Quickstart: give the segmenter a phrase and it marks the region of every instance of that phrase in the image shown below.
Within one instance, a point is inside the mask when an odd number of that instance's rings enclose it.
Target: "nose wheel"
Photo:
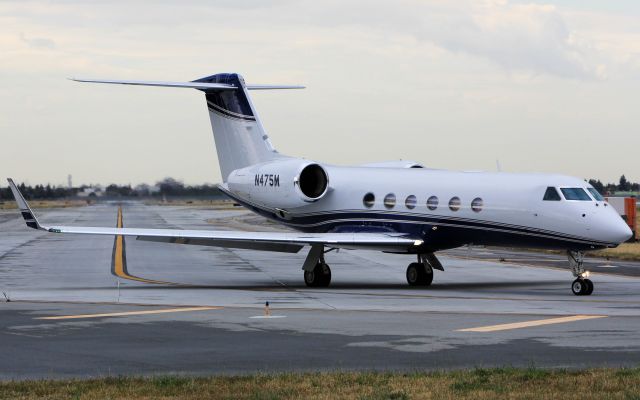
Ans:
[[[572,292],[576,295],[580,296],[585,295],[591,295],[594,289],[594,285],[592,281],[586,277],[590,274],[584,268],[583,263],[584,257],[584,253],[579,251],[573,251],[569,250],[567,253],[569,265],[573,274],[576,278],[571,285]]]
[[[594,287],[593,282],[589,279],[577,278],[579,279],[574,280],[571,287],[574,294],[579,296],[584,295],[591,295],[593,291]]]

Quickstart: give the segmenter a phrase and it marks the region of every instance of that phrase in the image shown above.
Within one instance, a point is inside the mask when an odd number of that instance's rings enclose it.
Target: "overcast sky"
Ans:
[[[613,181],[623,173],[631,180],[640,181],[640,2],[635,0],[608,2],[597,0],[529,1],[502,0],[468,1],[275,0],[173,1],[4,1],[0,1],[0,176],[33,183],[63,184],[71,173],[75,183],[127,183],[154,182],[168,175],[189,183],[219,182],[220,175],[204,97],[199,91],[83,84],[67,81],[69,77],[188,81],[219,72],[240,72],[249,83],[305,84],[304,91],[252,92],[254,102],[276,148],[281,152],[340,165],[397,159],[417,160],[431,167],[464,170],[496,170],[496,158],[507,172],[554,172]]]

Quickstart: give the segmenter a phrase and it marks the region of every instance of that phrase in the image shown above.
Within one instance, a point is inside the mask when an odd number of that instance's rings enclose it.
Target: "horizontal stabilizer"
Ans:
[[[69,78],[75,82],[93,83],[116,84],[128,85],[166,87],[181,88],[190,88],[202,90],[235,90],[239,88],[233,85],[218,83],[211,83],[194,81],[190,82],[155,81],[120,80],[89,79],[81,78]],[[304,89],[304,86],[296,85],[246,85],[245,87],[249,90],[264,90],[287,89]]]
[[[166,87],[187,88],[191,88],[203,90],[234,90],[238,89],[236,86],[218,83],[190,82],[180,82],[158,81],[147,81],[125,80],[112,80],[90,79],[71,78],[72,81],[80,82],[114,84],[132,85],[147,86]]]
[[[264,90],[285,89],[305,89],[305,86],[295,85],[259,85],[247,84],[246,87],[249,90]]]

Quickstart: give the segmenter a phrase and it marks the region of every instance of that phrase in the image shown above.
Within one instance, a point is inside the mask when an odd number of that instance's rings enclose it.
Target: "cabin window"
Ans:
[[[406,198],[405,202],[405,206],[409,209],[413,209],[416,207],[417,201],[416,196],[414,195],[410,195]]]
[[[370,208],[375,204],[375,196],[373,193],[369,192],[363,197],[363,203],[365,207]]]
[[[560,195],[555,187],[548,187],[544,195],[543,200],[546,201],[560,201],[561,199]]]
[[[474,199],[471,204],[471,208],[474,212],[478,213],[478,212],[482,211],[483,205],[483,199],[478,197]]]
[[[384,199],[384,206],[388,209],[393,209],[396,203],[396,198],[395,194],[391,193],[390,193],[386,195]]]
[[[586,188],[596,201],[604,201],[604,199],[600,193],[594,188]]]
[[[457,197],[452,197],[449,202],[449,207],[451,211],[457,211],[459,210],[461,205],[461,201],[459,197],[455,196]]]
[[[591,201],[591,199],[584,189],[580,188],[561,188],[561,190],[566,200],[590,201]]]
[[[427,206],[429,210],[433,210],[432,211],[437,209],[439,202],[439,200],[437,196],[432,196],[428,198],[427,202]]]

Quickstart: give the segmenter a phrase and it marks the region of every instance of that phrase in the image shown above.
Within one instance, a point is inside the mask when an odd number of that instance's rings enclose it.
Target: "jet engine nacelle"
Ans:
[[[297,159],[283,159],[255,165],[233,171],[227,179],[227,184],[230,191],[256,204],[271,207],[277,207],[285,210],[300,207],[319,200],[327,194],[329,187],[329,179],[326,169],[320,165],[312,161]]]

